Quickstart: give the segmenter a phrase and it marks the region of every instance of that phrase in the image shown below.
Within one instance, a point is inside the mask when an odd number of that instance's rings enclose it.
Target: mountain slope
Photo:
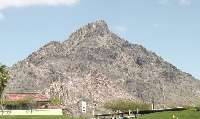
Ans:
[[[86,100],[89,112],[95,106],[100,107],[104,101],[119,99],[132,99],[139,100],[150,103],[154,99],[156,106],[181,106],[196,103],[200,94],[200,81],[195,79],[191,75],[181,71],[171,64],[165,61],[154,53],[146,50],[143,46],[135,44],[131,44],[110,31],[107,25],[104,21],[96,21],[81,28],[72,34],[69,39],[61,43],[59,42],[51,42],[39,49],[38,51],[34,52],[24,60],[17,63],[10,68],[11,79],[6,89],[6,92],[31,92],[35,91],[47,94],[52,97],[59,96],[64,102],[64,107],[72,114],[80,114],[79,103],[82,100]]]

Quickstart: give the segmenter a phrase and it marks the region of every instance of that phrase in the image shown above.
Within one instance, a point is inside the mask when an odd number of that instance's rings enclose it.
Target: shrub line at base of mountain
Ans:
[[[115,112],[120,110],[121,112],[125,112],[139,110],[148,110],[150,109],[150,105],[145,103],[133,101],[131,100],[113,100],[115,101],[110,101],[105,103],[104,106],[106,109],[109,109]]]

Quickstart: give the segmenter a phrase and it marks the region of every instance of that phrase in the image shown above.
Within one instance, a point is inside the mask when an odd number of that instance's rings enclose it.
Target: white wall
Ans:
[[[63,115],[62,110],[63,109],[33,109],[31,113],[31,110],[5,110],[3,111],[3,115]],[[2,111],[0,109],[0,115],[2,115]]]

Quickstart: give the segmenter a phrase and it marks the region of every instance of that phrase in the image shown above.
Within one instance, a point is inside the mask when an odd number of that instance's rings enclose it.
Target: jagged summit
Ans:
[[[77,39],[78,36],[87,37],[92,35],[95,36],[103,36],[109,33],[110,31],[107,24],[104,20],[100,20],[90,23],[88,23],[88,24],[82,27],[73,33],[71,35],[69,38],[70,39]]]
[[[80,100],[87,100],[88,108],[88,113],[92,113],[92,107],[95,105],[100,108],[104,102],[117,99],[137,99],[149,103],[154,99],[155,103],[158,108],[164,105],[169,107],[172,106],[181,106],[193,104],[199,101],[200,93],[200,81],[195,79],[190,75],[177,69],[175,66],[165,61],[157,55],[136,44],[131,44],[116,35],[110,31],[105,21],[100,20],[87,24],[72,34],[67,40],[62,43],[58,42],[51,42],[34,52],[27,58],[10,68],[11,79],[10,79],[6,88],[6,92],[27,92],[36,91],[50,96],[51,97],[58,97],[64,102],[63,106],[73,114],[80,114],[78,104]]]
[[[107,23],[103,20],[99,20],[94,22],[89,23],[78,30],[78,32],[87,33],[94,33],[102,35],[108,33],[109,31],[109,29]]]
[[[97,29],[105,31],[108,31],[108,26],[106,22],[107,21],[101,20],[97,20],[97,21],[89,23],[82,28],[88,28],[88,29],[92,28],[93,29]]]

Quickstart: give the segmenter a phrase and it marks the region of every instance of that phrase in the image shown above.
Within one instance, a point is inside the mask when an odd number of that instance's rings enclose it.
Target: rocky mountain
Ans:
[[[83,100],[87,102],[87,108],[89,114],[93,108],[99,108],[105,101],[120,99],[133,99],[143,101],[149,103],[154,100],[157,107],[164,106],[170,107],[171,106],[182,106],[197,103],[200,95],[200,81],[196,79],[189,74],[181,71],[171,64],[165,61],[159,56],[140,45],[130,43],[110,31],[105,21],[101,20],[89,24],[81,28],[72,34],[69,39],[63,42],[58,42],[54,41],[49,43],[30,55],[25,59],[17,63],[10,68],[11,79],[9,82],[5,92],[40,92],[48,95],[51,97],[58,97],[64,101],[63,107],[71,114],[81,114],[79,103]]]

